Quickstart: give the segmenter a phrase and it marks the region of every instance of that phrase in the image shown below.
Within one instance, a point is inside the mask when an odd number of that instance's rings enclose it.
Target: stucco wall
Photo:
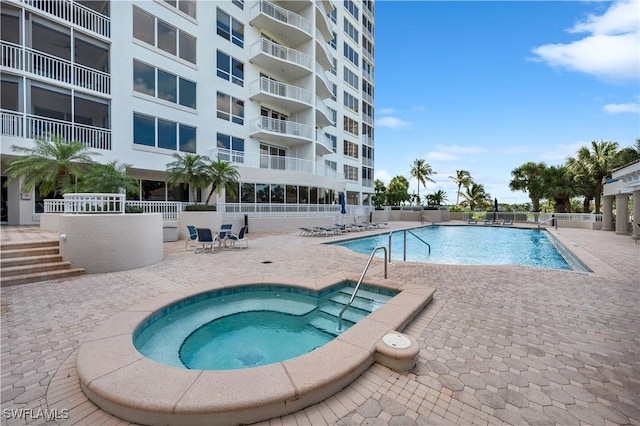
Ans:
[[[88,215],[76,214],[72,215],[64,214],[59,216],[59,231],[61,235],[60,251],[64,259],[70,262],[73,267],[80,267],[85,269],[87,273],[99,273],[121,271],[151,265],[163,260],[163,228],[162,215],[157,212],[147,214],[102,214]]]

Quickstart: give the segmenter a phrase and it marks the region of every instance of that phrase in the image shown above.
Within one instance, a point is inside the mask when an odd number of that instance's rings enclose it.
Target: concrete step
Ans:
[[[78,276],[84,274],[84,269],[80,268],[69,268],[67,269],[63,269],[52,271],[24,274],[25,275],[7,276],[3,275],[0,279],[1,287],[5,287],[22,284],[44,281],[62,279]]]
[[[14,249],[3,249],[0,253],[0,258],[3,259],[13,258],[28,257],[32,257],[46,255],[52,255],[59,254],[59,246],[43,246],[41,247],[26,248]]]
[[[59,246],[59,240],[30,240],[28,241],[12,241],[2,242],[0,245],[0,251],[11,250],[16,250],[34,248]]]
[[[26,265],[15,266],[9,267],[3,267],[1,270],[2,277],[14,276],[21,275],[25,275],[33,273],[45,272],[50,271],[55,271],[63,269],[70,269],[70,262],[62,261],[58,262],[42,263],[37,263]]]
[[[0,259],[0,269],[8,267],[27,265],[39,263],[49,263],[58,262],[62,261],[62,256],[59,254],[51,254],[49,255],[35,256],[19,257]]]

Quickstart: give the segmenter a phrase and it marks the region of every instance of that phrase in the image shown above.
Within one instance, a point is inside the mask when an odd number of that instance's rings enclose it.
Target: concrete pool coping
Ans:
[[[432,300],[435,289],[385,279],[367,278],[363,284],[395,290],[400,292],[379,308],[327,344],[307,354],[274,364],[244,370],[190,370],[167,366],[151,360],[140,354],[133,345],[133,335],[137,326],[149,316],[175,301],[213,290],[249,285],[275,284],[293,286],[318,291],[345,281],[357,282],[359,276],[340,272],[317,279],[263,278],[236,280],[215,280],[192,289],[164,294],[132,306],[99,325],[94,332],[79,348],[76,365],[82,388],[88,398],[105,411],[129,421],[142,424],[236,424],[251,423],[285,415],[321,401],[338,392],[358,377],[375,362],[376,344],[390,331],[402,331]]]

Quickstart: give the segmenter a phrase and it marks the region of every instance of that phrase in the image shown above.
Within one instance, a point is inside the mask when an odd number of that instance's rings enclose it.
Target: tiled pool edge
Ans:
[[[282,284],[296,286],[318,291],[346,280],[356,281],[358,277],[344,273],[337,273],[318,279],[293,280],[286,278],[264,280],[260,278],[238,281],[215,281],[188,291],[165,294],[133,306],[101,324],[79,348],[76,366],[83,391],[97,405],[105,411],[129,421],[144,424],[225,424],[250,423],[291,413],[326,399],[348,385],[374,363],[376,343],[389,331],[402,331],[411,321],[432,299],[435,289],[374,278],[364,280],[366,284],[401,291],[398,295],[326,345],[308,354],[279,363],[245,370],[215,371],[188,370],[171,367],[149,360],[137,352],[133,346],[132,337],[136,326],[152,313],[177,300],[206,291],[249,284]]]

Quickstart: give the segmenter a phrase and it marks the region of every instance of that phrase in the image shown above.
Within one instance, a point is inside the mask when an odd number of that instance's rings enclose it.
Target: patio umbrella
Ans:
[[[498,202],[497,198],[494,198],[494,209],[493,220],[495,223],[496,219],[496,213],[498,210]]]
[[[346,203],[345,194],[342,192],[341,191],[339,198],[339,199],[341,206],[341,211],[340,213],[344,215],[345,214],[347,213],[346,208]]]

